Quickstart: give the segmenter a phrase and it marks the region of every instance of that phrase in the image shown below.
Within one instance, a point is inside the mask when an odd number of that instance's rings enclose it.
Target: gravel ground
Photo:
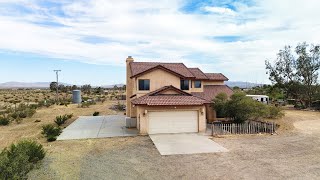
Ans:
[[[278,135],[234,136],[222,138],[214,138],[213,140],[228,149],[231,152],[204,154],[161,156],[148,136],[113,138],[89,140],[67,141],[55,142],[48,146],[48,155],[38,169],[32,171],[29,175],[29,179],[319,179],[320,175],[320,134],[316,131],[310,133],[308,128],[304,129],[298,124],[300,128],[289,133],[282,133]],[[320,121],[320,116],[315,116],[314,120]]]

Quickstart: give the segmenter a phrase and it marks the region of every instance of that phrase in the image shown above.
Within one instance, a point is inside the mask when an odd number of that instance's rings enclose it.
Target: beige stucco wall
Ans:
[[[208,123],[210,123],[216,120],[216,113],[212,106],[212,104],[207,104],[205,105],[206,109],[206,118]]]
[[[224,81],[203,81],[203,85],[224,85]]]
[[[180,78],[172,74],[160,69],[157,69],[152,71],[135,78],[135,86],[133,92],[133,93],[138,95],[139,98],[140,96],[163,87],[166,86],[172,85],[173,86],[180,89]],[[139,79],[149,79],[150,81],[150,90],[148,91],[139,91],[138,88]]]
[[[173,111],[190,110],[194,110],[198,111],[198,128],[199,132],[205,132],[206,130],[206,109],[204,105],[202,106],[137,106],[137,127],[139,130],[141,135],[142,134],[148,134],[149,121],[148,120],[148,112],[153,111]]]

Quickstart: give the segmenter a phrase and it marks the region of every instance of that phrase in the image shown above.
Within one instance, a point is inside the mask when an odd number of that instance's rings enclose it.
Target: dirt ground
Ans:
[[[47,155],[38,168],[32,171],[29,175],[29,179],[319,179],[320,175],[320,112],[298,111],[286,111],[286,116],[278,121],[281,124],[278,135],[231,136],[220,138],[213,138],[213,140],[228,149],[230,152],[204,154],[161,156],[148,136],[127,137],[86,140],[58,141],[46,144]]]
[[[22,120],[20,124],[13,122],[7,126],[0,126],[0,150],[6,147],[12,143],[22,139],[31,139],[36,140],[42,143],[46,143],[45,138],[41,134],[41,129],[44,124],[54,123],[55,117],[60,115],[69,114],[73,113],[74,116],[66,122],[65,126],[66,126],[73,122],[79,116],[92,115],[96,111],[100,112],[101,115],[113,114],[117,114],[117,112],[109,109],[110,105],[118,103],[115,101],[107,101],[102,104],[100,102],[95,105],[92,105],[88,108],[80,108],[75,104],[68,105],[68,107],[65,106],[55,105],[48,108],[44,107],[37,110],[36,114],[31,118],[27,118]],[[34,122],[39,119],[42,122]]]

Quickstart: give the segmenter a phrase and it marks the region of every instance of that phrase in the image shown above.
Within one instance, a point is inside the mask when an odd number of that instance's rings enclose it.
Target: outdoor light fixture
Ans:
[[[148,112],[146,109],[143,114],[144,117]]]

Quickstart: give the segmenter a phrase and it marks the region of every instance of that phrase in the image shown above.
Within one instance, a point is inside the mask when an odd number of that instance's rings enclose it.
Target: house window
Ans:
[[[147,90],[145,91],[150,90],[150,80],[143,79],[139,79],[139,90]]]
[[[181,80],[180,82],[181,86],[181,90],[189,90],[189,80]]]
[[[201,88],[201,81],[194,81],[194,87],[197,88]]]

